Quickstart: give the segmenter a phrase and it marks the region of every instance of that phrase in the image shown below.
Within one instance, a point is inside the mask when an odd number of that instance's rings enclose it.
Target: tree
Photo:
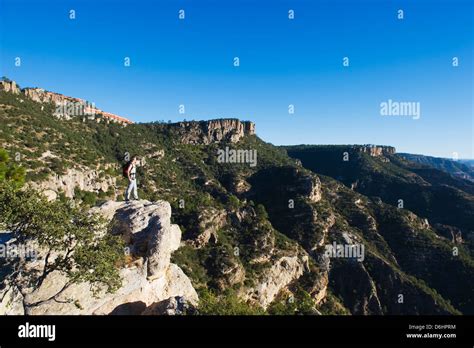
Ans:
[[[258,204],[256,208],[256,214],[259,221],[263,221],[267,219],[268,219],[268,214],[265,208],[262,204]]]
[[[5,149],[0,148],[0,183],[7,181],[12,185],[17,188],[18,188],[24,185],[26,171],[23,167],[18,165],[11,162],[8,153]]]
[[[233,210],[237,210],[240,206],[240,201],[236,196],[231,194],[228,198],[228,206]]]
[[[104,288],[110,292],[116,290],[121,284],[118,266],[124,262],[123,243],[120,238],[109,233],[107,223],[99,214],[92,214],[84,208],[73,206],[71,202],[58,200],[50,202],[40,193],[28,188],[19,190],[18,182],[22,182],[21,175],[10,175],[15,171],[4,151],[0,151],[0,229],[11,232],[11,239],[17,246],[33,246],[42,256],[41,262],[42,266],[38,268],[27,267],[28,260],[24,257],[6,258],[1,259],[0,264],[2,271],[6,275],[2,281],[2,286],[12,286],[23,294],[28,287],[38,288],[50,273],[58,271],[68,276],[68,281],[61,290],[49,299],[42,300],[36,305],[55,298],[72,284],[86,281],[91,284],[91,289],[95,292]]]

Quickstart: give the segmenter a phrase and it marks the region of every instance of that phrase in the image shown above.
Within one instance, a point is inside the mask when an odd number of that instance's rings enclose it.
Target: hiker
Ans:
[[[137,188],[136,175],[136,166],[138,161],[137,156],[133,156],[131,159],[124,167],[123,173],[125,177],[129,180],[129,184],[126,190],[125,195],[125,200],[128,201],[130,200],[130,195],[133,190],[133,195],[135,200],[138,200]]]

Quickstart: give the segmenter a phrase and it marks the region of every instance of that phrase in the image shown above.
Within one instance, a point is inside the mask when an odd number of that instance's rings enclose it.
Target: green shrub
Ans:
[[[228,290],[225,294],[218,295],[206,289],[200,291],[199,296],[200,299],[198,309],[198,313],[201,315],[264,315],[265,311],[261,307],[249,305],[237,297],[237,295],[232,290]]]
[[[12,185],[18,188],[24,185],[25,179],[25,174],[26,172],[24,168],[10,161],[10,158],[6,150],[0,148],[0,183],[7,181]]]

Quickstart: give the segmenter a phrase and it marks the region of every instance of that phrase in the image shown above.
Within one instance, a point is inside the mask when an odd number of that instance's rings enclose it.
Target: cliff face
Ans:
[[[64,292],[58,293],[68,280],[66,275],[57,271],[50,273],[39,288],[25,290],[22,295],[13,285],[0,290],[0,314],[62,315],[79,314],[142,314],[149,308],[154,308],[153,314],[171,314],[157,311],[164,304],[178,297],[180,303],[196,305],[198,301],[198,296],[189,279],[178,266],[170,262],[170,255],[180,247],[181,232],[178,226],[171,224],[171,208],[168,202],[164,201],[151,202],[143,200],[130,203],[109,201],[94,210],[113,222],[112,234],[122,235],[128,241],[127,247],[134,262],[125,265],[120,271],[122,286],[114,293],[102,292],[95,296],[87,282],[71,284]],[[33,270],[41,270],[41,262],[33,261],[29,266]]]
[[[71,118],[66,109],[78,108],[78,105],[82,105],[83,107],[81,116],[93,115],[99,122],[101,118],[94,115],[100,115],[108,122],[116,122],[124,125],[133,123],[133,122],[123,117],[110,113],[109,113],[97,108],[92,104],[82,99],[63,95],[63,94],[47,91],[41,88],[28,88],[20,89],[14,81],[7,80],[3,81],[0,81],[0,91],[10,92],[16,94],[22,94],[26,97],[36,102],[43,103],[52,103],[58,106],[62,106],[63,111],[55,115],[66,118]]]
[[[24,88],[23,93],[28,97],[37,102],[44,103],[54,103],[56,104],[70,102],[83,102],[83,100],[76,98],[70,97],[57,93],[50,92],[40,88]]]
[[[396,153],[396,149],[395,148],[390,146],[370,145],[364,145],[360,146],[356,146],[356,148],[359,152],[368,153],[370,156],[375,157],[388,155],[392,155]]]
[[[205,144],[205,145],[217,142],[226,141],[233,143],[237,142],[246,135],[255,135],[255,123],[248,121],[241,121],[237,119],[215,119],[217,120],[201,121],[194,121],[174,123],[170,125],[180,136],[183,143],[188,144]]]
[[[20,90],[17,84],[13,81],[0,81],[0,91],[10,92],[16,94],[20,94],[21,91]]]
[[[105,119],[107,121],[115,122],[123,124],[129,124],[133,123],[133,122],[123,117],[110,113],[109,113],[97,108],[83,99],[66,96],[61,94],[52,92],[39,88],[26,88],[22,90],[22,91],[26,96],[33,100],[37,102],[44,103],[53,103],[56,105],[61,105],[66,106],[72,103],[77,103],[85,106],[83,111],[85,115],[102,115]]]
[[[106,193],[111,188],[116,189],[116,178],[112,177],[107,177],[101,178],[99,172],[95,170],[90,170],[86,168],[81,168],[79,169],[68,169],[64,175],[58,175],[54,174],[49,176],[46,180],[39,182],[32,182],[31,186],[36,189],[42,191],[47,196],[49,200],[55,200],[58,196],[59,192],[64,192],[65,196],[69,198],[73,198],[75,188],[79,188],[80,190],[98,193],[101,191]]]

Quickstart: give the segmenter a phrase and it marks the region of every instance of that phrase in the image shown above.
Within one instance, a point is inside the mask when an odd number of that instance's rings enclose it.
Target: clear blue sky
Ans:
[[[329,0],[260,0],[159,0],[155,1],[67,0],[46,1],[36,0],[0,0],[0,73],[18,82],[22,87],[35,86],[92,101],[100,108],[142,122],[159,120],[203,119],[233,117],[256,121],[258,136],[275,144],[332,144],[369,143],[394,145],[398,151],[449,157],[456,151],[461,158],[474,158],[473,129],[473,0],[363,0],[359,1]],[[381,117],[379,103],[388,100],[421,102],[421,118],[415,121],[410,117]],[[404,9],[405,20],[397,20],[397,9]],[[350,67],[343,67],[341,59],[346,56],[350,58]],[[288,9],[295,9],[295,20],[288,20]],[[288,104],[295,104],[295,115],[288,115]],[[123,67],[124,57],[131,57],[131,67]],[[179,104],[185,104],[186,115],[178,114]],[[185,9],[185,20],[178,20],[179,9]],[[459,67],[452,68],[453,56],[459,57]],[[76,20],[69,20],[70,9],[76,10]],[[14,67],[15,56],[22,59],[21,67]],[[233,67],[233,59],[240,57],[240,68]]]

